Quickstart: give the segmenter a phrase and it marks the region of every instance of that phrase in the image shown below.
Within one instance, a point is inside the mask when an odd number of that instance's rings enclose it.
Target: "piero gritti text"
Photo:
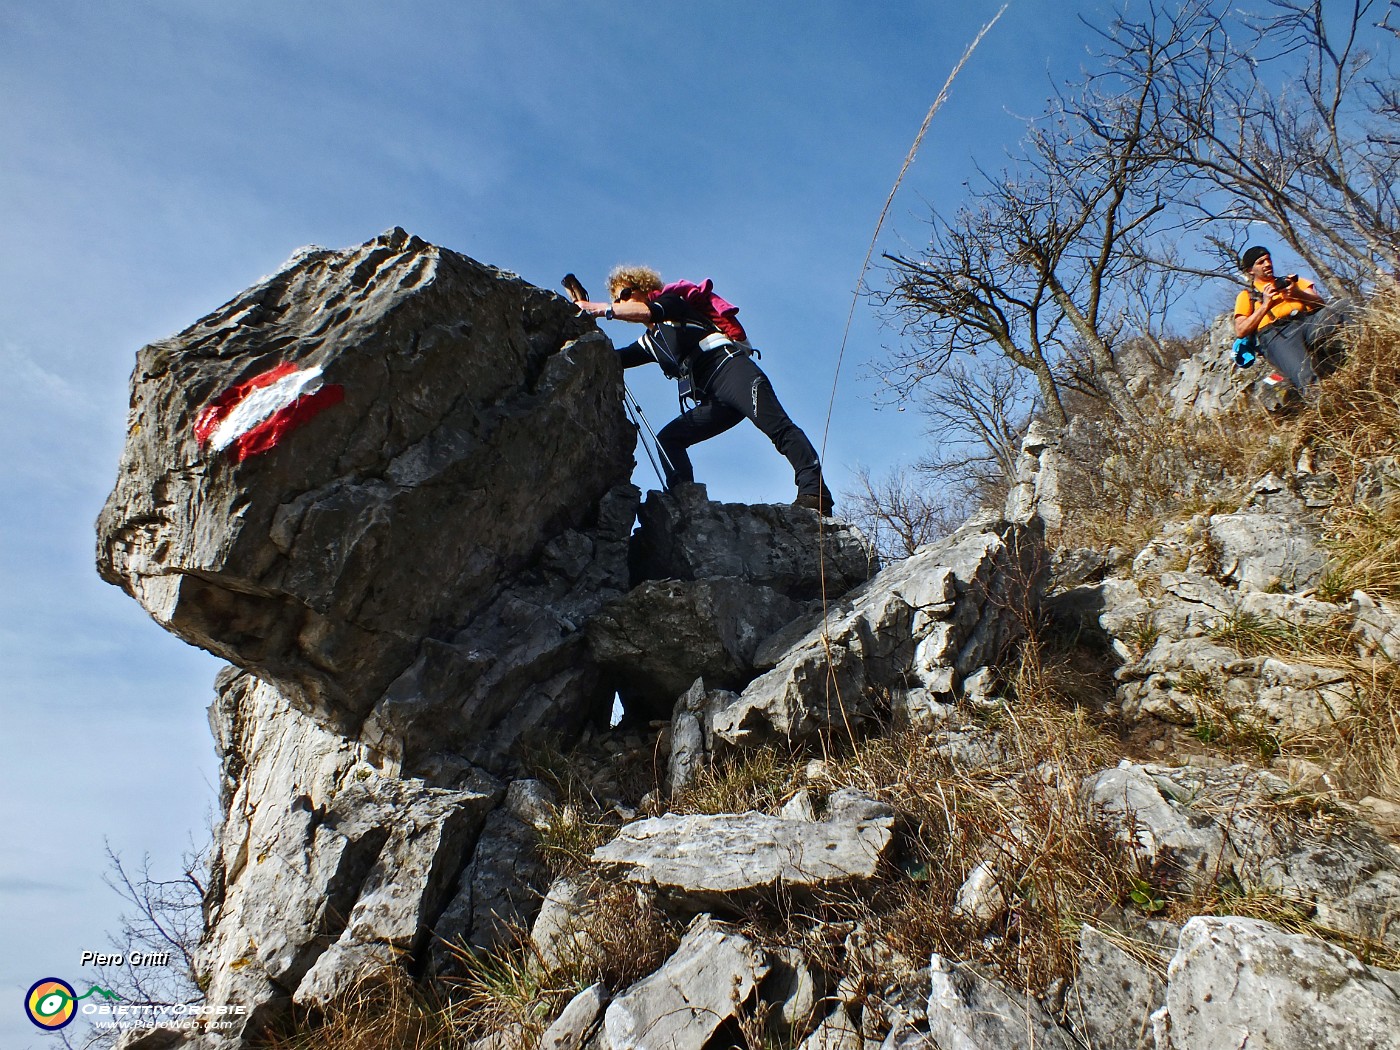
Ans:
[[[112,966],[155,967],[170,966],[171,952],[147,952],[133,951],[125,953],[103,953],[88,951],[82,951],[79,966]]]

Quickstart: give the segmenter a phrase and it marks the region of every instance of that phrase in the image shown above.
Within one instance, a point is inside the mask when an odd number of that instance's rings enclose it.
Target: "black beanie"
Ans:
[[[1271,254],[1269,250],[1261,246],[1255,245],[1246,249],[1241,257],[1241,267],[1244,272],[1249,272],[1256,261],[1261,257],[1265,255]]]

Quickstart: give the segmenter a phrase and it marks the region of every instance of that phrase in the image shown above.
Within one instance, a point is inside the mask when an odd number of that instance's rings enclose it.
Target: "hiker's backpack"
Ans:
[[[673,282],[662,287],[659,294],[677,294],[704,316],[725,336],[736,343],[747,344],[747,335],[742,325],[737,319],[738,307],[728,302],[714,292],[712,280],[707,278],[700,286],[688,281]]]

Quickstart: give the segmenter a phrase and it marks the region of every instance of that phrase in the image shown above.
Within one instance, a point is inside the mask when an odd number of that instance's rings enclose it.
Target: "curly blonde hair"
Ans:
[[[659,273],[650,267],[631,265],[619,265],[610,272],[608,279],[608,294],[611,299],[616,299],[617,293],[624,288],[630,288],[643,292],[651,292],[659,290],[662,286],[662,281]]]

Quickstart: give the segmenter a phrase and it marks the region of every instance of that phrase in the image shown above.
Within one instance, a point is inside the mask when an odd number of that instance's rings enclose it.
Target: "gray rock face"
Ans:
[[[932,987],[927,1010],[929,1031],[934,1045],[945,1050],[1074,1050],[1072,1041],[1051,1019],[1040,1005],[970,967],[934,954],[930,967]]]
[[[726,926],[702,915],[687,933],[674,955],[656,972],[629,989],[608,1006],[603,1022],[610,1047],[618,1050],[702,1050],[713,1033],[747,1003],[770,967],[761,949]]]
[[[754,812],[736,815],[674,816],[646,819],[626,826],[612,841],[596,849],[593,862],[621,870],[628,880],[653,886],[693,904],[697,910],[709,904],[733,904],[779,886],[796,893],[849,886],[874,878],[892,843],[893,818],[885,815],[851,822],[791,820]]]
[[[1216,882],[1232,880],[1243,889],[1277,895],[1327,929],[1400,950],[1400,852],[1363,823],[1332,814],[1317,815],[1305,810],[1290,814],[1283,808],[1291,787],[1278,777],[1239,766],[1208,770],[1196,767],[1138,766],[1125,763],[1087,778],[1082,795],[1093,817],[1133,851],[1146,874],[1162,889],[1190,892]]]
[[[1173,797],[1145,767],[1126,765],[1088,777],[1083,787],[1086,803],[1095,817],[1116,833],[1117,837],[1134,851],[1146,870],[1169,872],[1172,878],[1191,886],[1196,880],[1211,878],[1231,869],[1238,856],[1222,823],[1196,817],[1185,800]]]
[[[1026,525],[1038,517],[1048,530],[1058,529],[1063,522],[1064,512],[1061,503],[1061,476],[1064,460],[1058,449],[1059,434],[1039,420],[1033,420],[1022,442],[1022,450],[1015,467],[1015,475],[1005,505],[1004,515],[1008,521]]]
[[[1015,611],[1033,604],[1043,555],[1040,529],[988,518],[971,523],[942,543],[928,546],[882,573],[832,607],[826,619],[799,620],[766,642],[756,657],[761,664],[771,659],[777,664],[749,685],[734,704],[713,716],[711,736],[731,747],[750,746],[770,739],[801,741],[827,725],[857,724],[867,711],[869,689],[880,686],[895,690],[921,688],[942,699],[954,699],[963,679],[984,666],[1019,634]]]
[[[1344,931],[1359,938],[1400,951],[1400,851],[1363,823],[1348,821],[1324,835],[1295,833],[1283,826],[1272,829],[1272,834],[1260,840],[1269,846],[1249,852],[1241,869],[1245,883],[1269,890],[1307,910],[1321,928]]]
[[[246,674],[225,673],[211,719],[218,736],[224,779],[221,789],[225,817],[218,836],[207,908],[208,933],[200,954],[200,968],[209,976],[208,1001],[249,1007],[247,1031],[254,1031],[291,1001],[322,1002],[346,989],[369,959],[383,962],[424,953],[431,929],[487,815],[500,797],[500,787],[483,776],[475,789],[445,790],[386,774],[374,766],[369,750],[325,729],[290,704],[274,687]]]
[[[489,815],[469,863],[456,884],[454,896],[436,923],[432,942],[433,971],[443,975],[456,969],[454,946],[464,945],[473,949],[489,951],[508,943],[515,927],[528,925],[535,915],[548,882],[548,873],[539,855],[539,832],[503,807]]]
[[[799,601],[823,597],[834,599],[872,576],[880,566],[866,538],[852,527],[821,520],[813,510],[783,505],[756,505],[723,504],[709,501],[702,485],[688,485],[669,493],[650,492],[639,513],[633,552],[634,580],[689,580],[739,578],[754,586],[766,587]]]
[[[1103,629],[1119,659],[1117,705],[1129,721],[1150,717],[1180,724],[1224,725],[1288,736],[1326,730],[1352,713],[1360,699],[1354,673],[1335,660],[1294,654],[1309,650],[1301,641],[1321,628],[1334,637],[1344,631],[1354,634],[1359,657],[1385,656],[1397,648],[1393,613],[1358,592],[1349,603],[1322,602],[1310,594],[1327,568],[1310,482],[1319,476],[1270,474],[1256,481],[1237,513],[1198,516],[1169,524],[1133,559],[1131,576],[1079,587],[1054,598],[1052,606],[1070,618]]]
[[[169,631],[275,683],[292,704],[350,732],[392,691],[392,704],[450,705],[456,721],[497,728],[505,738],[572,718],[594,682],[575,669],[587,663],[581,639],[545,667],[530,670],[521,650],[512,661],[515,680],[462,689],[488,677],[500,654],[488,648],[501,624],[539,617],[538,597],[565,599],[585,584],[587,612],[623,586],[624,535],[599,535],[600,502],[630,474],[633,436],[620,406],[618,365],[605,339],[561,298],[396,229],[353,250],[312,250],[180,334],[140,350],[133,378],[129,431],[117,482],[98,521],[98,571],[133,595]],[[256,455],[239,443],[258,433],[246,427],[283,402],[309,418]],[[576,609],[546,616],[555,649],[577,633]],[[381,711],[377,719],[381,751],[407,727]],[[525,719],[510,715],[525,692],[540,696]]]
[[[1177,952],[1170,965],[1167,996],[1172,1046],[1197,1050],[1236,1050],[1243,1046],[1265,1046],[1279,1050],[1392,1050],[1400,1045],[1400,974],[1364,965],[1349,953],[1318,939],[1288,934],[1263,921],[1234,917],[1196,917],[1185,925]]]
[[[1205,347],[1179,364],[1166,392],[1178,416],[1190,413],[1217,417],[1248,398],[1265,407],[1274,407],[1278,400],[1264,379],[1273,369],[1263,358],[1247,369],[1235,366],[1231,347],[1235,338],[1231,315],[1222,315],[1213,323]]]
[[[539,1050],[580,1050],[599,1026],[607,999],[606,990],[600,985],[594,984],[578,993],[569,1003],[540,1039]]]
[[[1125,1050],[1158,1050],[1153,1032],[1152,1016],[1165,1005],[1166,985],[1164,977],[1124,949],[1103,931],[1086,923],[1081,929],[1079,941],[1079,973],[1068,999],[1067,1012],[1088,1046],[1116,1047]],[[1165,969],[1166,959],[1157,964],[1159,970]]]
[[[1318,545],[1319,536],[1315,527],[1282,514],[1243,513],[1230,515],[1215,515],[1210,520],[1209,536],[1220,552],[1222,576],[1234,582],[1246,584],[1261,590],[1284,588],[1295,592],[1320,581],[1326,559]]]
[[[503,584],[494,600],[466,626],[445,639],[426,638],[414,663],[395,680],[362,726],[361,737],[385,754],[398,757],[406,767],[437,779],[451,779],[453,764],[464,761],[496,771],[511,769],[520,749],[572,739],[585,719],[605,712],[612,695],[603,688],[602,673],[591,659],[584,632],[587,620],[625,585],[626,532],[635,507],[636,489],[624,484],[603,497],[594,531],[570,530],[547,543],[532,570]]]
[[[698,676],[715,688],[740,689],[755,676],[754,657],[761,642],[805,611],[804,606],[772,589],[735,578],[690,581],[666,580],[645,582],[604,608],[589,624],[588,637],[595,658],[619,683],[619,692],[628,711],[646,708],[667,712]]]

